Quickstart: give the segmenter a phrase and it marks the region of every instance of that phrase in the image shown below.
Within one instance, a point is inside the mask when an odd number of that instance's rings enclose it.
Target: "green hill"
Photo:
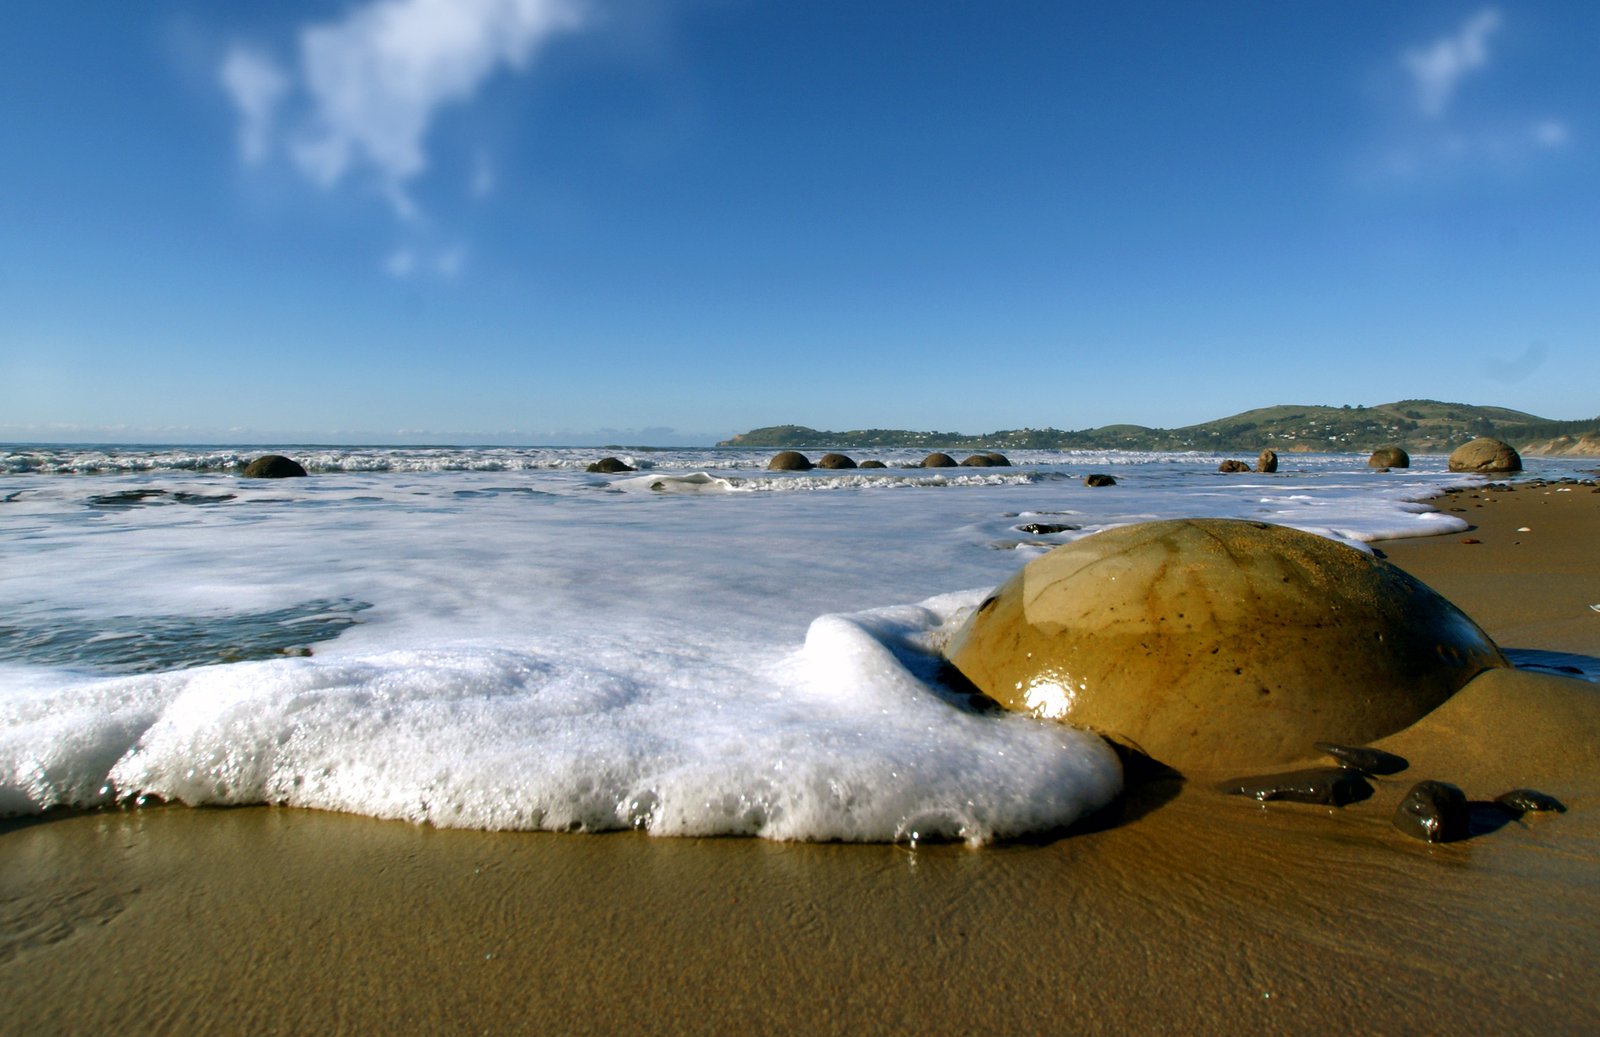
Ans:
[[[1600,417],[1582,421],[1554,421],[1511,409],[1427,400],[1404,400],[1370,407],[1360,406],[1279,405],[1257,409],[1200,424],[1172,429],[1118,424],[1074,431],[1050,428],[1002,430],[976,435],[949,432],[882,429],[827,431],[794,424],[759,428],[720,442],[718,446],[757,449],[798,449],[884,447],[982,449],[1094,449],[1193,450],[1253,453],[1267,447],[1282,451],[1362,452],[1397,444],[1414,453],[1444,453],[1477,436],[1495,436],[1531,453],[1561,451],[1559,443],[1600,437]]]

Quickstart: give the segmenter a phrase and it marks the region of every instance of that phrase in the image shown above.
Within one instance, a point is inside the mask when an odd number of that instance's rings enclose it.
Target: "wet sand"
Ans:
[[[1409,771],[1379,781],[1372,799],[1340,809],[1222,797],[1200,778],[1138,785],[1116,817],[1065,837],[987,848],[771,844],[763,841],[454,832],[302,810],[166,808],[0,823],[0,1033],[156,1033],[1059,1032],[1591,1033],[1600,1019],[1600,685],[1532,672],[1497,671],[1474,682],[1423,722],[1380,743],[1412,760]],[[1584,487],[1479,491],[1436,502],[1476,524],[1469,533],[1379,545],[1389,557],[1458,603],[1506,648],[1600,657],[1599,495]],[[1477,801],[1526,784],[1562,799],[1569,812],[1505,821],[1459,843],[1431,846],[1402,836],[1389,821],[1403,792],[1422,777],[1455,782]]]

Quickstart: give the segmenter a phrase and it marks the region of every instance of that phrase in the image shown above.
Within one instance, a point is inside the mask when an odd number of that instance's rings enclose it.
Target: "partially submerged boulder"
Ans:
[[[777,471],[807,471],[812,469],[813,465],[805,455],[797,451],[788,450],[780,452],[772,457],[767,466],[768,470]]]
[[[957,463],[949,454],[935,451],[927,455],[921,463],[921,467],[928,468],[956,467]]]
[[[843,454],[830,452],[823,455],[818,461],[816,467],[824,469],[837,470],[854,469],[858,466],[853,459]]]
[[[629,465],[620,459],[613,456],[606,456],[587,466],[587,472],[594,473],[612,474],[638,471],[635,467]]]
[[[1103,473],[1091,473],[1084,476],[1083,481],[1084,485],[1088,487],[1104,487],[1116,485],[1117,481],[1113,476]]]
[[[1316,741],[1363,745],[1414,723],[1484,669],[1508,665],[1497,647],[1470,619],[1435,592],[1391,564],[1335,541],[1279,526],[1243,520],[1189,519],[1145,523],[1109,530],[1056,549],[1030,563],[983,602],[948,646],[947,657],[977,688],[1006,707],[1086,728],[1180,771],[1269,766],[1306,760]]]
[[[976,467],[991,467],[996,466],[994,461],[988,454],[971,454],[959,463],[963,466]]]
[[[242,476],[249,478],[264,478],[268,479],[306,477],[308,473],[300,463],[283,455],[269,454],[254,459],[243,469]]]
[[[1503,473],[1521,471],[1522,465],[1519,453],[1508,444],[1490,437],[1480,437],[1458,447],[1448,457],[1448,469],[1453,472]]]
[[[1275,450],[1268,448],[1259,453],[1255,470],[1260,473],[1275,473],[1278,469],[1278,456]]]
[[[1402,448],[1398,446],[1385,446],[1379,448],[1372,453],[1368,462],[1370,468],[1410,468],[1410,455]]]
[[[1217,470],[1222,473],[1246,473],[1251,471],[1250,465],[1247,462],[1235,459],[1230,459],[1222,461]]]
[[[882,460],[870,459],[860,463],[859,467],[865,469],[885,469],[887,466]]]

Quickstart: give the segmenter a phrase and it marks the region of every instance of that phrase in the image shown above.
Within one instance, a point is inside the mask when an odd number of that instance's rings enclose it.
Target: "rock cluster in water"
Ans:
[[[613,456],[606,456],[587,466],[587,471],[591,473],[616,474],[616,473],[635,472],[636,468]]]
[[[982,603],[952,640],[947,657],[978,689],[1004,706],[1084,727],[1181,771],[1274,765],[1302,760],[1315,740],[1361,745],[1411,725],[1484,669],[1508,664],[1492,641],[1457,608],[1402,570],[1346,545],[1289,528],[1242,520],[1192,519],[1142,523],[1096,534],[1039,556]]]

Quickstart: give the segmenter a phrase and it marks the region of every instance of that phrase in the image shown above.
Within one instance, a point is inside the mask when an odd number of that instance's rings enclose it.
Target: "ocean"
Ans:
[[[769,451],[275,446],[313,470],[309,479],[246,480],[235,469],[265,448],[0,446],[0,816],[31,815],[56,807],[133,809],[156,800],[197,805],[281,804],[453,827],[854,841],[993,840],[1058,830],[1115,798],[1123,780],[1116,757],[1096,738],[1053,723],[978,709],[947,679],[939,648],[988,590],[1050,547],[1120,524],[1189,515],[1275,521],[1354,544],[1462,531],[1467,523],[1426,503],[1429,497],[1486,479],[1447,473],[1443,457],[1414,457],[1412,469],[1375,473],[1360,454],[1282,454],[1277,474],[1219,474],[1220,454],[1015,451],[1010,468],[910,469],[922,450],[858,450],[887,469],[768,473]],[[1529,475],[1574,476],[1582,461],[1528,459]],[[640,470],[592,475],[585,466],[611,452]],[[1116,486],[1086,487],[1090,472],[1114,475]]]

